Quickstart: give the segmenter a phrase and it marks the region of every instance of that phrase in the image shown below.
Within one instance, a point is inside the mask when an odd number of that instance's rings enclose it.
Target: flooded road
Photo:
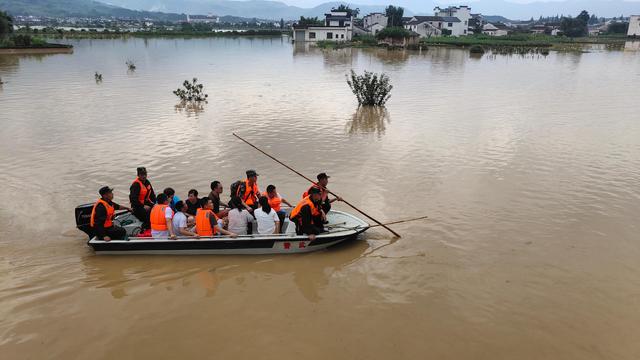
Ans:
[[[0,56],[0,197],[5,201],[0,210],[0,353],[3,359],[47,358],[140,359],[170,358],[355,359],[639,359],[640,322],[640,116],[637,93],[640,80],[640,52],[620,51],[470,58],[466,50],[433,48],[421,53],[364,49],[324,51],[295,47],[281,39],[216,39],[80,40],[71,55]],[[309,176],[326,170],[333,190],[381,221],[428,215],[430,221],[402,224],[393,228],[404,236],[395,242],[382,228],[371,229],[360,240],[322,252],[298,256],[156,256],[96,257],[85,244],[85,235],[74,228],[73,207],[96,200],[100,186],[115,186],[115,201],[125,204],[136,166],[146,166],[156,192],[171,185],[182,199],[192,187],[207,195],[210,181],[222,180],[225,190],[249,168],[257,168],[261,189],[274,183],[284,197],[294,202],[308,186],[304,181],[231,136],[234,131]],[[359,109],[344,77],[351,69],[387,72],[395,89],[385,110]],[[211,101],[198,114],[178,109],[172,90],[193,76],[203,83]],[[136,72],[127,72],[126,60],[135,61]],[[104,74],[102,83],[94,82],[94,71]]]

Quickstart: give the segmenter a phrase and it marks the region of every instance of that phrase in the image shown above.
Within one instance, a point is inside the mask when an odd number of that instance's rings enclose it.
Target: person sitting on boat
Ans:
[[[113,189],[106,186],[99,189],[99,191],[101,198],[97,200],[93,207],[90,220],[90,224],[98,240],[110,241],[112,239],[125,239],[126,235],[126,230],[123,228],[113,224],[114,215],[116,210],[124,209],[130,211],[132,210],[125,206],[113,202]]]
[[[130,188],[130,193],[129,197],[133,214],[142,222],[142,230],[149,229],[150,224],[149,219],[151,208],[155,205],[156,197],[152,186],[147,178],[147,171],[145,167],[137,167],[137,176]]]
[[[220,225],[217,217],[213,211],[213,204],[211,199],[206,197],[202,199],[202,204],[200,209],[198,209],[195,220],[196,226],[196,233],[202,237],[210,237],[219,233],[227,235],[233,238],[237,237],[237,233],[223,229]]]
[[[188,195],[187,199],[185,203],[186,203],[188,207],[187,214],[194,216],[196,215],[197,211],[201,206],[201,203],[199,198],[198,197],[198,191],[195,189],[191,189],[188,191]]]
[[[320,189],[316,187],[309,188],[308,194],[292,211],[290,215],[290,220],[296,224],[296,232],[299,236],[304,234],[308,235],[310,240],[315,240],[316,235],[324,232],[323,221],[323,215],[321,207],[322,198],[322,194]]]
[[[150,215],[151,234],[154,239],[176,239],[176,236],[173,230],[172,220],[174,213],[170,206],[168,205],[169,201],[167,195],[162,193],[157,196],[157,204],[152,209]]]
[[[254,214],[257,224],[257,230],[258,234],[262,235],[271,234],[279,234],[281,222],[276,211],[270,206],[268,198],[264,196],[259,199],[260,208],[259,206],[255,211],[254,209]]]
[[[180,202],[180,198],[176,195],[175,194],[175,190],[170,187],[163,189],[163,193],[166,194],[169,199],[169,205],[174,212],[176,211],[176,205],[179,200]]]
[[[220,195],[223,191],[223,186],[220,181],[214,180],[216,181],[211,182],[210,187],[211,187],[211,191],[208,196],[212,200],[213,204],[213,210],[218,218],[222,218],[227,217],[228,209],[220,209],[221,202],[220,201]],[[225,206],[227,205],[222,205]]]
[[[336,197],[332,199],[329,199],[329,194],[327,188],[330,176],[323,172],[317,175],[317,183],[311,186],[307,191],[303,193],[303,198],[308,196],[310,189],[315,187],[321,191],[322,203],[321,207],[324,213],[328,213],[331,209],[331,204],[336,201],[342,201],[341,197]]]
[[[250,212],[251,212],[258,207],[258,200],[261,195],[261,193],[258,187],[257,180],[258,175],[255,170],[247,170],[246,173],[247,178],[241,183],[237,190],[236,194],[231,194],[231,196],[235,196],[239,197],[242,201],[243,206]]]
[[[266,197],[271,208],[276,211],[277,215],[278,215],[281,226],[284,224],[284,220],[286,216],[286,211],[281,208],[281,204],[284,203],[290,207],[293,207],[288,201],[280,196],[276,189],[275,185],[268,185],[264,194],[263,192],[263,197]]]
[[[232,209],[228,213],[228,230],[241,235],[246,235],[250,232],[249,228],[253,223],[254,218],[248,210],[246,210],[245,205],[242,200],[238,196],[233,196],[230,203]]]
[[[184,201],[180,200],[175,204],[176,211],[173,217],[172,222],[173,229],[175,234],[181,236],[189,236],[199,238],[199,235],[193,231],[195,229],[189,227],[188,220],[188,216],[185,214],[188,208]]]

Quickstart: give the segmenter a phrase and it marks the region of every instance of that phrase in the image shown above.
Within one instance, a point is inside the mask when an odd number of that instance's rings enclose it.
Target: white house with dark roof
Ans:
[[[640,15],[631,15],[629,19],[629,26],[627,34],[627,36],[640,36]]]
[[[494,36],[504,36],[508,35],[508,28],[505,24],[499,23],[488,23],[482,26],[482,33],[487,35]]]
[[[443,35],[460,36],[465,36],[469,34],[469,20],[471,19],[470,8],[466,6],[452,7],[444,8],[436,7],[434,10],[434,16],[413,16],[404,20],[403,25],[405,29],[416,32],[422,37],[426,37]]]
[[[328,41],[348,41],[352,39],[353,33],[353,17],[346,12],[332,11],[329,13],[325,14],[325,20],[324,25],[303,25],[293,24],[293,42],[314,42],[327,40]]]

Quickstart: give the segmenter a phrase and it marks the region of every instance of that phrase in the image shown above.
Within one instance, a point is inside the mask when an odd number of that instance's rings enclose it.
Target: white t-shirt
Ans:
[[[247,227],[248,223],[253,221],[253,217],[248,211],[244,209],[240,212],[236,209],[232,209],[228,214],[228,230],[239,235],[247,235]]]
[[[275,222],[279,221],[279,218],[275,210],[271,209],[270,213],[268,214],[263,211],[261,207],[254,210],[254,214],[257,222],[257,230],[258,234],[273,234],[275,230]]]
[[[173,218],[172,222],[174,233],[179,236],[179,232],[180,228],[187,228],[187,218],[185,214],[181,212],[176,212]]]

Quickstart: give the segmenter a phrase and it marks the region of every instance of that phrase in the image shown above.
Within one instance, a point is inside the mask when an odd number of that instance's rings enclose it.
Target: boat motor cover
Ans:
[[[90,220],[93,207],[94,204],[84,204],[76,207],[75,212],[76,225],[78,229],[84,232],[91,238],[95,235],[90,225]]]

